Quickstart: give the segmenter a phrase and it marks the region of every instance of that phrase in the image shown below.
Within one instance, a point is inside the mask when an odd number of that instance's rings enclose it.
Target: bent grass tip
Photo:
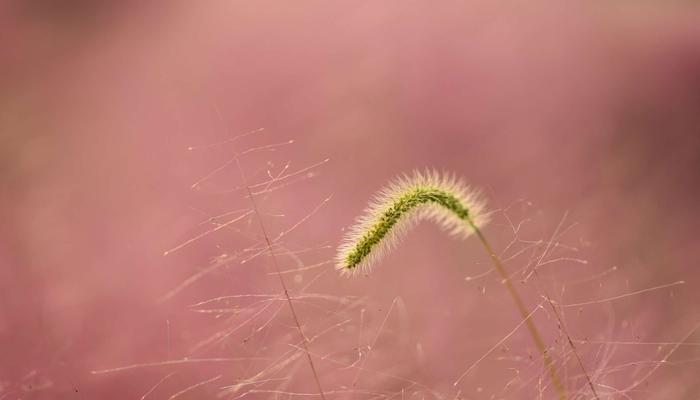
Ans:
[[[549,372],[555,390],[560,400],[567,399],[566,391],[560,380],[552,359],[536,326],[531,318],[531,314],[515,289],[505,268],[487,240],[481,232],[481,228],[488,222],[488,215],[478,192],[473,190],[452,174],[441,174],[434,171],[416,172],[411,175],[406,175],[392,182],[375,196],[354,226],[350,228],[339,248],[336,258],[336,268],[345,274],[354,274],[368,271],[385,253],[393,248],[412,226],[425,219],[433,220],[452,235],[463,238],[475,233],[490,256],[495,268],[501,276],[508,291],[515,303]]]
[[[389,251],[394,248],[400,239],[416,224],[427,219],[435,222],[454,237],[465,238],[474,233],[474,227],[480,228],[488,222],[488,216],[484,209],[484,203],[479,194],[454,175],[432,171],[416,172],[397,178],[377,193],[361,216],[357,218],[355,225],[349,229],[339,247],[336,259],[336,269],[345,274],[353,274],[367,272]]]

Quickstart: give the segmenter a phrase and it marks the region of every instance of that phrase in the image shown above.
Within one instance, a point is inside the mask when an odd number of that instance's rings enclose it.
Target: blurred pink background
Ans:
[[[698,399],[700,280],[697,237],[700,164],[700,8],[692,2],[392,2],[130,2],[124,1],[3,1],[0,10],[0,399],[83,399],[320,398],[285,301],[239,297],[225,304],[236,312],[196,313],[190,305],[219,296],[282,293],[269,256],[262,255],[242,265],[239,258],[215,269],[209,265],[262,243],[256,218],[246,218],[165,256],[163,252],[218,225],[207,218],[250,206],[241,179],[234,163],[191,187],[240,152],[293,139],[294,143],[241,155],[242,167],[252,184],[267,181],[266,170],[277,176],[321,164],[275,185],[294,183],[256,197],[270,237],[305,221],[283,238],[279,262],[285,278],[297,308],[327,398],[414,398],[513,399],[555,398],[530,337],[522,328],[487,355],[521,320],[495,274],[477,275],[489,270],[488,257],[476,242],[455,242],[431,225],[420,226],[370,276],[340,279],[328,263],[342,234],[375,191],[394,176],[418,168],[432,167],[457,173],[482,190],[496,214],[485,232],[503,254],[529,306],[535,309],[546,292],[560,304],[595,303],[559,309],[601,399]],[[572,398],[593,399],[554,316],[546,307],[535,314]],[[535,279],[524,280],[561,222],[561,227]],[[188,358],[210,361],[147,366],[96,374],[92,371]],[[163,302],[162,297],[195,273],[210,272]],[[212,334],[239,327],[223,339],[203,345]],[[228,139],[262,126],[265,130],[231,143]],[[484,358],[455,387],[452,382],[485,354]]]

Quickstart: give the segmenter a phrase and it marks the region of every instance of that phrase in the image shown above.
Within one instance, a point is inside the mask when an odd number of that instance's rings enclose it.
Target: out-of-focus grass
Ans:
[[[196,192],[189,186],[231,158],[227,146],[191,153],[189,146],[218,142],[264,125],[266,139],[249,147],[297,139],[293,148],[251,156],[244,169],[263,178],[267,161],[302,168],[330,157],[316,180],[305,180],[271,194],[263,205],[272,225],[275,234],[307,215],[330,192],[336,196],[288,239],[294,250],[317,249],[301,259],[306,266],[324,262],[366,199],[391,175],[431,165],[469,176],[503,212],[488,232],[512,269],[525,276],[567,211],[566,230],[551,261],[541,268],[542,283],[562,305],[609,298],[682,280],[687,284],[587,306],[564,308],[566,322],[597,382],[614,398],[652,367],[663,365],[629,395],[635,398],[696,398],[697,348],[686,343],[662,365],[663,357],[695,326],[697,240],[698,100],[698,8],[692,3],[542,4],[325,4],[233,3],[144,5],[140,2],[10,2],[0,5],[0,300],[0,396],[46,398],[138,398],[171,372],[169,368],[93,376],[89,370],[183,358],[203,339],[242,320],[190,311],[186,306],[214,297],[241,294],[278,295],[264,263],[220,273],[187,288],[165,304],[157,300],[219,256],[253,247],[256,239],[225,231],[169,258],[162,251],[193,236],[204,219],[246,206],[239,192],[220,195],[213,192],[241,185],[234,170],[226,170]],[[311,347],[320,357],[321,380],[332,389],[356,379],[353,361],[370,353],[366,366],[385,375],[359,373],[362,389],[389,392],[452,393],[460,388],[464,397],[485,398],[493,394],[525,399],[538,383],[525,380],[531,349],[527,336],[518,331],[455,390],[448,384],[519,322],[492,273],[472,280],[489,268],[477,248],[435,241],[430,226],[416,231],[382,269],[358,282],[320,277],[312,293],[332,296],[335,301],[303,303],[300,317],[310,337],[343,320],[348,323],[319,337]],[[236,302],[244,317],[271,303],[261,317],[272,318],[268,336],[242,332],[230,346],[215,347],[201,357],[246,358],[251,363],[233,366],[230,374],[180,397],[219,393],[220,387],[248,377],[294,347],[287,319],[275,300],[258,305]],[[167,379],[151,396],[167,396],[220,373],[220,365],[197,365]],[[568,357],[553,319],[543,312],[538,319],[563,360]],[[303,389],[310,378],[303,365],[283,371]],[[292,289],[297,293],[322,267],[305,272]],[[529,280],[527,302],[538,305],[540,292]],[[583,386],[574,366],[568,380],[574,388]],[[286,269],[299,267],[290,257]]]

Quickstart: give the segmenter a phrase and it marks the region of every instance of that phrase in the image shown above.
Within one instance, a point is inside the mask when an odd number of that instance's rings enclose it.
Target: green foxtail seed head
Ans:
[[[480,198],[479,193],[471,189],[461,180],[451,174],[441,174],[435,171],[415,171],[410,175],[405,175],[395,180],[376,194],[364,212],[346,234],[339,248],[336,258],[336,268],[344,273],[367,272],[387,252],[394,248],[400,239],[416,224],[425,219],[433,220],[453,236],[465,238],[473,233],[472,224],[478,228],[488,223],[488,216],[484,211],[484,203]]]

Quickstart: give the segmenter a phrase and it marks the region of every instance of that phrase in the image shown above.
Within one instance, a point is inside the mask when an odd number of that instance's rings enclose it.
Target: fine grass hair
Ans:
[[[454,237],[466,238],[474,233],[473,226],[484,226],[488,221],[488,216],[484,211],[484,203],[479,194],[454,175],[429,170],[424,172],[416,171],[409,175],[405,175],[395,180],[376,194],[364,212],[346,234],[339,248],[336,258],[336,268],[346,274],[351,274],[367,272],[389,251],[394,248],[401,238],[416,224],[425,219],[434,221]]]

